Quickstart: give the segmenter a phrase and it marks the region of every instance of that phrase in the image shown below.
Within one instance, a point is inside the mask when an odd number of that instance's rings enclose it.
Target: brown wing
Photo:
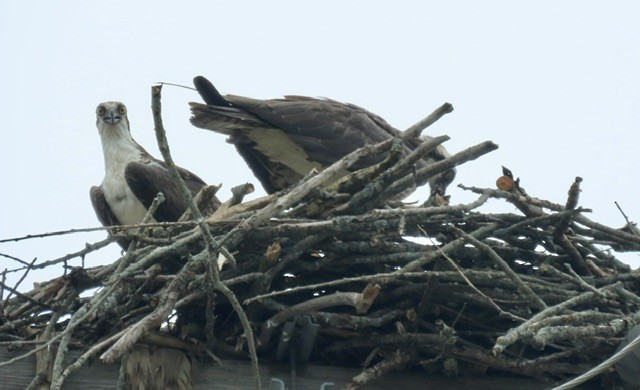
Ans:
[[[329,166],[349,153],[366,145],[380,142],[395,136],[398,132],[380,118],[359,107],[325,99],[320,99],[298,96],[288,96],[283,99],[261,100],[229,95],[227,99],[235,106],[241,107],[272,127],[282,130],[294,142],[303,148],[311,160],[315,161],[325,166]]]
[[[90,196],[93,208],[99,221],[101,222],[103,226],[111,226],[120,225],[120,223],[115,216],[105,198],[104,193],[101,186],[92,186],[90,190]]]
[[[194,81],[196,88],[207,104],[190,103],[192,112],[191,123],[198,127],[229,135],[229,141],[235,145],[239,153],[268,192],[278,191],[295,183],[313,167],[324,168],[334,163],[346,155],[363,146],[384,141],[400,133],[380,117],[358,106],[330,100],[299,96],[286,96],[282,99],[263,100],[231,95],[222,96],[208,80],[198,75]],[[385,158],[384,154],[361,160],[350,168],[356,170],[378,162]],[[445,157],[434,155],[417,164],[418,168]],[[406,146],[408,152],[418,144],[411,144]]]
[[[334,163],[349,153],[365,145],[380,142],[399,133],[381,118],[359,107],[330,100],[288,95],[283,99],[262,100],[230,95],[222,96],[209,81],[200,76],[194,79],[194,84],[207,104],[190,103],[193,115],[191,121],[195,126],[226,134],[267,192],[271,193],[288,187],[296,183],[313,168],[322,169]],[[355,165],[351,169],[357,169],[382,160],[385,156],[374,156]]]
[[[197,127],[214,131],[229,136],[228,141],[234,145],[238,153],[244,160],[267,193],[277,192],[298,182],[303,176],[287,165],[275,158],[270,158],[264,152],[265,148],[249,137],[249,131],[262,129],[266,131],[284,133],[278,129],[272,128],[251,114],[235,108],[213,106],[197,103],[190,103],[192,112],[191,123]],[[306,153],[297,158],[308,162]],[[295,148],[287,148],[287,153],[294,153]]]
[[[125,178],[128,185],[134,194],[141,202],[145,207],[149,207],[159,192],[163,193],[165,200],[158,208],[153,217],[158,221],[177,221],[186,209],[187,205],[182,199],[179,193],[177,186],[173,181],[164,163],[154,159],[151,163],[141,162],[133,162],[128,164],[125,169]],[[194,174],[187,170],[178,167],[179,172],[192,195],[195,196],[200,189],[205,185],[204,181]]]
[[[106,200],[101,186],[91,186],[90,193],[91,202],[98,219],[103,226],[113,226],[120,225],[120,223],[115,216]],[[117,242],[123,249],[127,249],[131,241],[119,238]],[[111,230],[109,233],[112,234]]]

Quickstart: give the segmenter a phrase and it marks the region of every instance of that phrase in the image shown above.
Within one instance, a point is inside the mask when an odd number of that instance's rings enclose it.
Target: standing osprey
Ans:
[[[228,142],[233,144],[268,193],[276,192],[295,184],[314,168],[321,170],[332,164],[349,153],[368,144],[374,144],[399,135],[399,131],[391,126],[382,118],[360,107],[331,100],[299,96],[286,96],[281,99],[261,100],[231,95],[222,96],[206,78],[198,76],[194,78],[195,87],[206,104],[190,103],[192,114],[191,123],[195,126],[228,135]],[[446,188],[455,176],[455,169],[451,169],[429,179],[432,195],[436,193],[444,196]],[[418,168],[444,159],[450,155],[441,145],[417,164]],[[380,161],[387,156],[381,155],[359,161],[352,169],[359,169]],[[417,145],[409,144],[407,151]]]
[[[105,176],[100,186],[93,186],[90,191],[92,204],[99,220],[105,226],[138,224],[143,220],[152,202],[159,192],[163,193],[165,200],[158,208],[154,215],[155,221],[176,221],[188,207],[181,198],[176,185],[172,180],[164,162],[154,158],[132,138],[125,105],[120,102],[106,102],[98,105],[96,110],[97,126],[101,139],[104,157]],[[179,172],[193,196],[206,184],[197,175],[178,167]],[[119,243],[126,249],[127,243],[121,239]]]

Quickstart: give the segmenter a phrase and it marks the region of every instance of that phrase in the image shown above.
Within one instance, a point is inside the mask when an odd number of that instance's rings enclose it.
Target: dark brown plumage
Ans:
[[[312,169],[322,169],[334,163],[349,153],[368,144],[376,144],[401,133],[380,117],[356,105],[343,103],[328,99],[322,99],[300,96],[286,96],[281,99],[262,100],[232,95],[222,96],[206,78],[199,76],[194,79],[195,86],[206,104],[191,103],[192,125],[230,136],[227,141],[233,144],[268,193],[279,191],[296,183]],[[449,170],[429,180],[432,191],[443,195],[455,175],[455,170]],[[448,152],[440,146],[417,165],[421,167],[448,157]],[[386,156],[379,155],[359,162],[351,169],[358,169],[380,161]],[[416,145],[407,144],[407,152]]]

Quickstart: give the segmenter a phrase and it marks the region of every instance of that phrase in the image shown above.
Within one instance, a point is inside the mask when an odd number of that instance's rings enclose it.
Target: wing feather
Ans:
[[[90,193],[91,202],[97,217],[103,226],[113,226],[120,225],[120,223],[107,202],[101,186],[91,186]],[[119,238],[116,241],[123,249],[127,249],[131,240]],[[109,234],[114,234],[110,230]]]
[[[121,224],[113,213],[109,205],[106,200],[104,193],[101,186],[92,186],[90,190],[90,194],[91,202],[97,217],[103,226],[113,226]]]
[[[263,100],[234,95],[221,95],[210,82],[199,75],[194,82],[199,93],[208,104],[190,103],[192,114],[191,122],[194,126],[229,135],[228,141],[234,144],[240,154],[268,192],[275,192],[296,183],[312,166],[327,167],[351,152],[366,145],[378,143],[400,134],[399,130],[395,129],[382,118],[356,105],[342,103],[334,100],[291,95],[278,99]],[[353,165],[351,169],[358,169],[382,161],[387,155],[378,155],[364,159]],[[447,156],[437,153],[416,164],[418,168]],[[418,143],[410,141],[405,147],[407,152],[416,147]]]
[[[164,163],[155,159],[152,163],[140,162],[132,162],[127,165],[125,169],[125,178],[128,185],[134,194],[142,203],[145,207],[149,207],[159,192],[163,193],[165,197],[165,201],[159,206],[154,216],[157,221],[177,221],[179,217],[183,214],[187,207],[186,203],[181,198],[177,186],[173,181]],[[200,189],[205,185],[205,182],[196,175],[185,169],[178,167],[179,172],[192,195],[195,196]]]

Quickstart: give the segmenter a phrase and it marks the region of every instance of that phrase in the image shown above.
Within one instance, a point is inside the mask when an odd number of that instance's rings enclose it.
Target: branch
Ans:
[[[504,272],[508,275],[518,288],[519,291],[527,297],[540,309],[544,309],[548,306],[534,293],[532,289],[523,282],[517,274],[490,246],[467,234],[454,226],[450,228],[458,235],[464,238],[468,242],[479,249],[484,253]]]
[[[234,309],[240,318],[246,336],[253,367],[253,372],[257,389],[261,389],[261,385],[260,374],[258,364],[258,359],[252,330],[246,314],[240,305],[234,293],[226,286],[220,282],[218,271],[216,252],[222,250],[223,254],[228,258],[233,258],[228,252],[222,248],[222,243],[217,242],[211,234],[210,230],[179,173],[174,163],[170,153],[165,131],[162,123],[161,112],[161,104],[160,99],[162,86],[154,86],[152,89],[152,108],[158,144],[168,169],[175,183],[177,183],[182,198],[188,206],[196,220],[201,231],[205,239],[206,248],[209,255],[209,269],[212,275],[214,288],[222,292],[232,304]],[[170,304],[175,304],[177,297]]]
[[[358,389],[372,382],[390,372],[401,369],[410,361],[410,354],[406,351],[400,350],[396,350],[392,356],[363,371],[363,372],[352,378],[350,382],[345,387],[345,389],[350,390]]]
[[[289,319],[298,315],[306,313],[319,311],[325,308],[337,306],[348,305],[354,307],[359,314],[365,313],[373,303],[378,295],[380,290],[380,286],[370,284],[365,287],[362,293],[346,292],[337,292],[333,294],[318,297],[301,303],[281,311],[263,323],[258,343],[262,346],[266,346],[274,329]]]
[[[529,319],[529,320],[515,328],[510,329],[506,334],[498,338],[491,352],[494,356],[501,353],[505,348],[514,343],[521,337],[527,333],[531,327],[535,326],[536,323],[548,317],[554,316],[568,309],[590,301],[598,296],[593,292],[586,292],[559,304],[548,308],[538,313]],[[599,289],[600,293],[604,293],[613,290],[617,284],[613,284]]]
[[[445,103],[428,116],[420,121],[416,123],[402,133],[402,138],[407,139],[415,138],[419,137],[422,131],[434,123],[442,117],[447,114],[453,112],[453,106],[449,103]]]
[[[412,186],[414,181],[419,183],[426,182],[428,178],[471,160],[474,160],[498,148],[499,146],[490,141],[486,141],[457,153],[441,161],[439,161],[417,171],[415,178],[410,176],[401,179],[397,181],[392,185],[383,193],[383,197],[388,197],[387,193],[394,194],[400,193],[406,190]]]

